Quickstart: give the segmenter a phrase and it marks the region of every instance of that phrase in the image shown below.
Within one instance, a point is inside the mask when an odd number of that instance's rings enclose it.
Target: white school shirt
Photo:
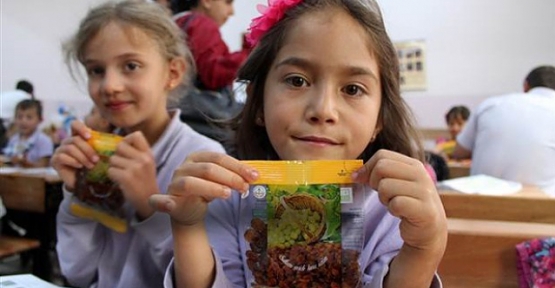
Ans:
[[[507,180],[540,187],[546,192],[555,196],[555,90],[538,86],[527,93],[518,93],[486,99],[471,115],[469,120],[457,138],[457,142],[465,149],[472,151],[471,175],[484,174]]]

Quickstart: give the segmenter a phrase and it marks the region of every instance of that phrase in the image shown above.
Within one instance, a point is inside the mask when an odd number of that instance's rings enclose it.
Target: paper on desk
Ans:
[[[12,288],[59,288],[62,286],[57,286],[41,279],[31,274],[22,274],[20,275],[0,276],[0,287]]]
[[[463,177],[442,181],[438,183],[438,189],[452,189],[460,192],[469,194],[492,195],[503,195],[514,194],[522,189],[522,185],[521,183],[509,181],[485,175],[472,175],[474,176]]]
[[[39,168],[31,168],[11,167],[0,167],[0,174],[16,174],[14,173],[29,175],[38,175],[49,176],[53,176],[57,175],[57,174],[56,170],[51,167]]]

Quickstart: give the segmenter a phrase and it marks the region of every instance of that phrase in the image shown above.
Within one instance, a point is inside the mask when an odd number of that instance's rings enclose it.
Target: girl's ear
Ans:
[[[199,7],[205,10],[207,10],[211,7],[212,3],[211,4],[212,0],[199,0],[197,8],[198,7]]]
[[[186,64],[186,60],[181,57],[177,57],[173,59],[172,59],[169,64],[169,75],[167,83],[167,88],[168,90],[172,90],[178,86],[182,81],[183,77],[186,72],[188,68]]]

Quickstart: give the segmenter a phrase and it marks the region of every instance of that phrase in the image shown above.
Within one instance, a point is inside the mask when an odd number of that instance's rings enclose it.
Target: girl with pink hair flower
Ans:
[[[170,287],[442,287],[435,273],[445,250],[447,239],[447,222],[443,207],[434,184],[425,170],[423,151],[409,110],[400,95],[398,63],[395,50],[386,32],[378,5],[372,0],[273,0],[262,11],[262,16],[253,20],[248,38],[254,49],[238,74],[238,78],[246,83],[248,96],[243,112],[235,119],[237,159],[227,155],[209,152],[201,152],[190,155],[173,176],[167,195],[153,195],[150,205],[171,215],[174,241],[174,260],[167,271],[164,286]],[[270,234],[251,235],[249,227],[261,226],[245,220],[253,217],[262,194],[257,190],[247,193],[250,185],[266,174],[239,160],[340,160],[361,159],[365,164],[350,175],[353,182],[360,184],[367,198],[360,202],[362,212],[350,216],[358,218],[362,234],[356,282],[347,281],[345,271],[354,271],[344,265],[338,270],[330,270],[306,281],[306,273],[338,258],[331,253],[302,267],[278,270],[274,266],[292,264],[290,260],[305,257],[308,250],[288,254],[287,258],[251,258],[256,249],[269,249]],[[252,245],[244,239],[256,237],[268,244],[267,248]],[[341,259],[352,256],[342,248]],[[276,282],[263,282],[271,277]],[[256,231],[265,231],[264,225]]]

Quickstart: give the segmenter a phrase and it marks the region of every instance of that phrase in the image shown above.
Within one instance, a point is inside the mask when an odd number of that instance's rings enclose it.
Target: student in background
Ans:
[[[456,138],[466,123],[470,115],[470,110],[465,106],[461,105],[452,107],[445,115],[445,119],[450,135],[450,139],[438,139],[436,147],[435,152],[436,153],[445,157],[450,158],[455,148],[456,144]]]
[[[484,174],[507,180],[538,186],[550,194],[555,196],[555,130],[552,125],[555,121],[555,67],[546,65],[535,68],[525,77],[522,93],[514,93],[484,100],[472,115],[462,131],[457,137],[457,145],[453,157],[460,159],[472,158],[470,175]]]
[[[364,184],[371,197],[365,205],[365,228],[364,247],[360,259],[363,287],[407,287],[440,287],[439,279],[433,276],[444,253],[447,237],[447,228],[445,214],[434,184],[424,168],[422,150],[409,110],[399,94],[399,69],[394,48],[387,34],[376,2],[369,0],[315,0],[293,1],[272,1],[262,16],[252,23],[249,38],[256,46],[237,76],[248,84],[248,96],[244,112],[236,120],[238,158],[244,160],[296,160],[363,159],[366,165],[352,175],[354,181]],[[248,224],[241,220],[240,211],[252,211],[254,204],[253,198],[241,199],[249,184],[257,179],[258,173],[244,163],[228,155],[206,152],[191,154],[175,173],[167,195],[152,195],[152,205],[171,214],[175,249],[175,260],[165,279],[165,287],[248,287],[245,255],[248,245],[243,236]]]
[[[31,82],[24,80],[19,80],[16,84],[16,89],[12,91],[8,91],[0,93],[0,149],[3,149],[7,143],[7,139],[9,139],[15,132],[15,128],[13,124],[14,119],[15,115],[14,113],[16,105],[20,102],[27,99],[34,99],[34,88]]]
[[[92,9],[82,21],[76,33],[65,46],[67,59],[70,65],[78,61],[87,72],[88,93],[104,119],[121,129],[123,140],[109,160],[108,177],[121,188],[125,201],[123,207],[128,225],[127,232],[121,233],[111,230],[95,221],[77,217],[70,212],[70,204],[77,200],[72,197],[76,181],[75,172],[82,167],[92,168],[99,158],[87,141],[90,137],[90,128],[79,121],[72,122],[73,136],[64,140],[53,156],[52,163],[64,182],[64,197],[57,216],[57,251],[62,272],[70,284],[79,287],[119,287],[123,288],[160,287],[163,279],[164,272],[173,254],[173,245],[169,216],[161,213],[157,213],[148,205],[148,199],[151,194],[165,193],[172,174],[191,152],[202,150],[223,152],[221,145],[197,133],[179,120],[180,110],[167,110],[170,95],[182,82],[192,60],[181,33],[173,21],[158,4],[139,1],[107,2]]]
[[[233,0],[188,0],[186,1],[177,1],[174,6],[175,20],[177,24],[187,36],[187,43],[191,50],[196,66],[197,77],[196,79],[198,88],[217,91],[231,88],[239,68],[249,54],[249,46],[244,40],[242,50],[235,52],[230,52],[220,33],[220,28],[233,14]]]
[[[40,101],[36,100],[27,99],[18,103],[15,109],[15,116],[14,125],[17,132],[10,139],[7,145],[3,150],[3,154],[8,158],[12,165],[27,168],[48,167],[50,158],[53,153],[53,144],[50,138],[38,128],[43,119],[42,114],[42,106]]]

